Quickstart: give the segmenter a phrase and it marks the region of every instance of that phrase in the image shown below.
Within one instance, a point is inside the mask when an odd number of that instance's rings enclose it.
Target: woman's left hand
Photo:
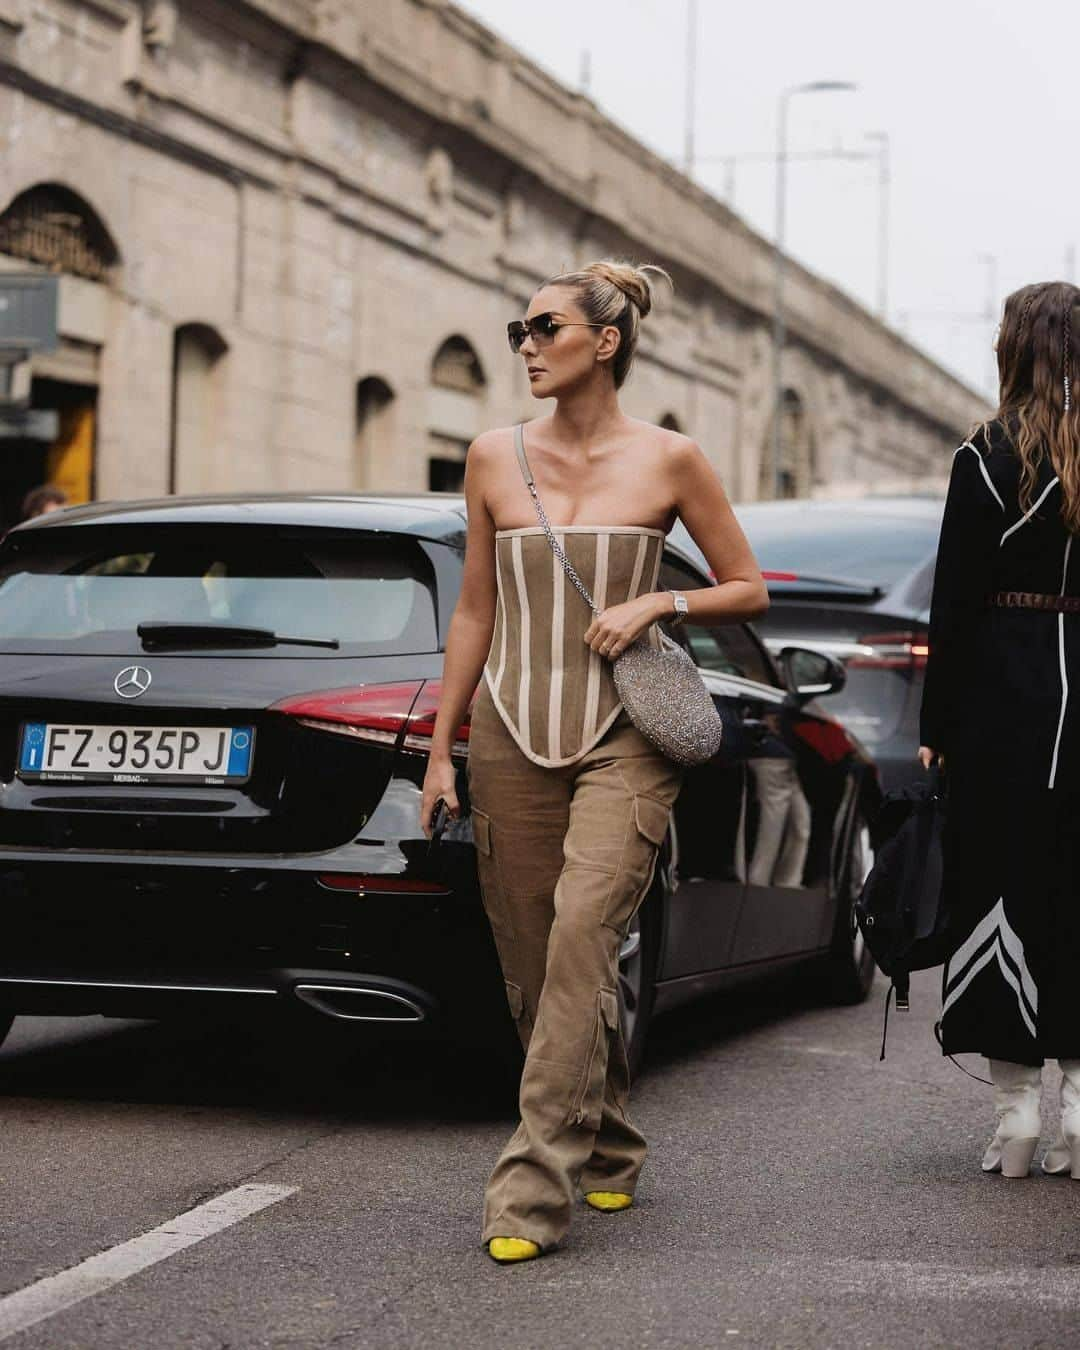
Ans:
[[[595,617],[584,635],[585,642],[595,651],[611,660],[615,659],[659,617],[656,594],[650,593],[608,608]]]

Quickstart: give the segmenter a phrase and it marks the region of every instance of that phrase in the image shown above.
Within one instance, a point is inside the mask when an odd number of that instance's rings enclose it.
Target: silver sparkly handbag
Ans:
[[[660,649],[654,648],[643,633],[613,661],[613,675],[619,697],[634,726],[670,759],[687,766],[705,762],[718,752],[722,737],[722,720],[690,655],[680,646],[660,630]],[[514,429],[518,460],[542,526],[555,555],[595,616],[601,613],[554,535],[539,497],[525,453],[523,430],[520,424]]]

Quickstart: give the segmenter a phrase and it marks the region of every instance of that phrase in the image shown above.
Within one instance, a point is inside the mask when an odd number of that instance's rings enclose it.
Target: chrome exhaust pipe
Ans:
[[[340,1020],[383,1023],[422,1022],[426,1019],[426,1011],[420,1004],[405,995],[378,988],[348,985],[301,983],[294,986],[293,991],[297,998],[323,1014]]]

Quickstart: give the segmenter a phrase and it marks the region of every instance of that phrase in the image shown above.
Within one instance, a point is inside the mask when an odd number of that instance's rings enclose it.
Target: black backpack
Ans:
[[[885,1007],[885,1032],[890,998],[895,993],[897,1009],[909,1007],[909,973],[942,965],[950,953],[951,932],[948,913],[942,893],[942,837],[946,808],[944,773],[936,764],[923,780],[885,796],[871,834],[876,859],[855,906],[856,920],[880,970],[892,980]],[[880,1057],[884,1058],[885,1034]]]

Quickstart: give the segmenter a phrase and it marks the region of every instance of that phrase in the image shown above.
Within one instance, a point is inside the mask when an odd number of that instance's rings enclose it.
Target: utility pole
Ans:
[[[882,131],[867,133],[867,138],[879,144],[879,175],[878,230],[878,266],[877,305],[878,315],[882,322],[888,321],[889,234],[889,204],[891,177],[891,154],[889,133]]]
[[[996,325],[998,278],[998,260],[995,254],[981,253],[977,255],[978,261],[987,267],[987,288],[983,316],[988,329],[988,368],[987,391],[990,398],[994,400],[997,390],[997,366],[996,355],[993,349],[993,342]]]
[[[687,36],[685,134],[684,147],[684,171],[689,178],[693,176],[695,165],[696,82],[697,66],[697,0],[687,0]]]
[[[591,51],[587,48],[582,50],[580,62],[579,91],[584,97],[589,97],[591,93],[591,78],[592,74]]]
[[[852,91],[858,86],[848,81],[814,81],[783,89],[778,97],[777,118],[773,338],[772,461],[773,498],[779,499],[781,484],[781,414],[783,395],[783,350],[786,343],[786,321],[784,309],[784,287],[786,267],[786,203],[788,107],[792,95],[809,93]]]

